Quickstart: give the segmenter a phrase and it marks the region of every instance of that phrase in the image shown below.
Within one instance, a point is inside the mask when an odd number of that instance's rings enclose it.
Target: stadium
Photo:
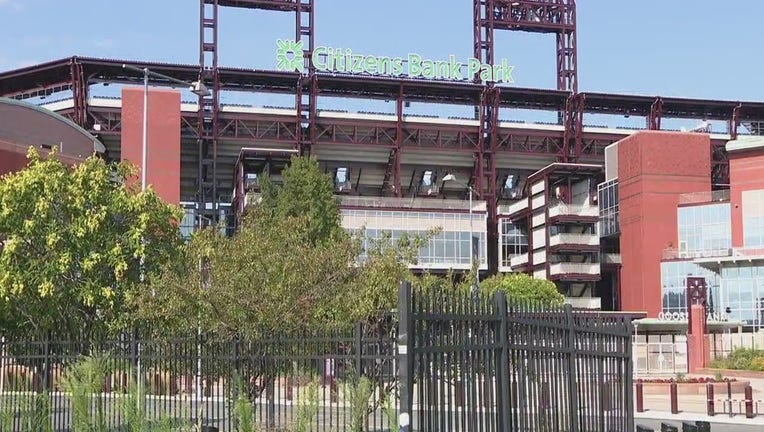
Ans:
[[[233,230],[238,216],[257,191],[257,176],[267,173],[276,179],[293,154],[312,154],[335,180],[336,192],[342,198],[343,222],[348,230],[365,226],[369,237],[391,229],[394,235],[439,226],[443,230],[422,252],[417,269],[439,272],[469,269],[475,257],[482,275],[519,270],[553,280],[575,306],[608,310],[623,309],[619,227],[603,231],[602,218],[618,214],[615,176],[606,176],[606,147],[647,131],[703,136],[709,142],[703,175],[712,190],[729,190],[730,176],[726,145],[745,135],[758,135],[764,115],[764,103],[588,92],[578,89],[575,0],[474,1],[474,50],[472,59],[391,58],[315,44],[314,0],[199,0],[199,64],[172,64],[126,59],[71,57],[0,73],[0,97],[26,101],[65,116],[102,142],[106,159],[140,159],[144,79],[150,84],[148,107],[149,181],[161,188],[164,197],[187,208],[186,229],[192,229],[223,221]],[[261,9],[295,15],[294,40],[273,42],[275,70],[231,68],[218,63],[219,10],[223,8]],[[557,89],[521,88],[512,84],[512,64],[494,57],[495,33],[517,31],[555,35]],[[295,102],[290,106],[260,106],[221,103],[220,95],[227,92],[289,95]],[[321,108],[322,99],[385,101],[392,107],[388,112],[356,111]],[[587,124],[584,119],[606,114],[615,119],[644,117],[644,127]],[[660,128],[663,120],[678,119],[702,125],[696,129],[674,132]],[[513,110],[534,111],[545,119],[555,115],[557,121],[521,121],[504,114]],[[441,105],[468,107],[475,113],[470,117],[438,115]],[[124,84],[120,97],[93,96],[93,87]],[[179,82],[195,84],[199,98],[181,101]],[[411,114],[410,105],[433,106],[431,115]],[[706,122],[724,122],[724,131],[712,131]],[[135,68],[151,70],[151,76],[136,72]]]

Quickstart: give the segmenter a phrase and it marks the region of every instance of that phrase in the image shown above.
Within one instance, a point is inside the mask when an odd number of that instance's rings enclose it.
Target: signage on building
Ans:
[[[690,315],[686,312],[660,312],[658,315],[658,320],[663,321],[687,321]],[[707,313],[707,321],[728,321],[730,317],[726,314],[720,313]]]
[[[358,54],[349,49],[320,46],[314,49],[311,60],[316,71],[320,72],[414,78],[422,78],[432,80],[452,80],[459,81],[470,79],[478,73],[482,80],[498,83],[514,83],[512,73],[514,68],[505,58],[493,65],[484,64],[479,59],[471,58],[460,62],[455,55],[450,55],[448,60],[432,60],[411,52],[406,58]],[[287,40],[278,39],[277,43],[276,56],[278,71],[302,72],[304,67],[303,50],[303,41]]]

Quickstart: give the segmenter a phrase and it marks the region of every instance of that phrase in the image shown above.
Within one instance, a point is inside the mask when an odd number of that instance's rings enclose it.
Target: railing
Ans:
[[[510,265],[511,267],[515,267],[527,264],[529,259],[528,253],[523,254],[513,255],[510,259]]]
[[[527,209],[528,205],[528,198],[524,198],[520,200],[513,203],[508,206],[501,206],[506,210],[502,212],[511,215],[515,214]]]
[[[600,263],[557,263],[550,265],[550,274],[556,275],[565,274],[575,274],[600,275]]]
[[[565,297],[565,303],[569,304],[575,309],[601,309],[601,298],[597,297]]]
[[[110,430],[134,430],[140,413],[132,411],[137,401],[146,423],[170,421],[176,430],[205,430],[222,432],[239,430],[236,425],[246,418],[260,430],[291,430],[299,416],[309,415],[308,420],[337,432],[359,430],[358,408],[364,413],[368,430],[387,430],[397,420],[395,392],[397,385],[396,366],[396,325],[394,321],[375,330],[357,326],[346,331],[330,331],[296,335],[273,333],[256,340],[190,336],[170,339],[129,336],[112,339],[89,337],[62,340],[50,337],[9,340],[0,343],[0,371],[5,379],[0,381],[0,423],[16,416],[16,425],[11,425],[7,432],[21,432],[50,429],[26,423],[43,419],[57,431],[70,430],[73,422],[102,423]],[[380,400],[380,395],[372,393],[365,407],[353,399],[363,376],[369,380],[370,388],[393,396],[388,400]],[[82,358],[80,353],[97,352],[92,358]]]
[[[595,234],[585,234],[563,233],[550,236],[550,246],[565,245],[576,245],[599,246],[599,237]]]
[[[599,208],[596,206],[583,205],[560,203],[562,202],[550,206],[549,211],[549,218],[564,215],[570,216],[589,217],[599,217]]]
[[[725,202],[730,200],[730,192],[728,188],[723,190],[709,191],[688,193],[679,195],[679,205],[698,204],[716,202]]]
[[[601,261],[602,263],[611,264],[621,264],[622,260],[621,259],[621,254],[619,253],[605,253],[601,254]]]
[[[346,207],[380,208],[417,209],[449,210],[470,211],[469,200],[438,199],[414,198],[374,197],[345,196],[341,198],[341,206]],[[473,200],[473,211],[480,212],[485,212],[487,208],[485,201]]]
[[[711,258],[732,256],[733,250],[730,248],[714,249],[695,251],[682,251],[672,248],[666,248],[662,254],[662,259],[665,260],[691,259],[700,258]]]
[[[731,252],[731,256],[736,257],[759,256],[764,256],[764,248],[760,247],[749,247],[751,248],[741,247],[743,248],[737,247],[739,248],[732,248]]]

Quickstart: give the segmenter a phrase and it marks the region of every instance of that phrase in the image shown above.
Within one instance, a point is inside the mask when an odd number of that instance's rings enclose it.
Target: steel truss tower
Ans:
[[[572,92],[565,106],[561,108],[560,119],[565,126],[564,140],[558,158],[564,162],[576,160],[581,156],[584,97],[578,93],[576,35],[576,9],[575,0],[528,0],[520,1],[498,0],[474,0],[473,6],[474,32],[474,57],[486,64],[493,65],[495,61],[494,48],[494,34],[496,30],[524,31],[539,33],[555,33],[557,44],[557,89]],[[475,162],[472,180],[479,196],[487,202],[488,214],[488,251],[498,251],[498,215],[497,178],[495,157],[500,91],[492,82],[487,82],[477,110],[481,131],[475,154]],[[497,258],[488,256],[489,263],[498,263]],[[479,73],[474,78],[474,82],[482,82]],[[490,273],[497,272],[497,268],[489,268]]]
[[[294,12],[296,19],[295,41],[303,41],[303,57],[305,61],[305,68],[296,80],[295,85],[297,120],[297,129],[295,133],[295,148],[304,154],[310,154],[315,139],[316,127],[316,115],[317,81],[311,59],[314,48],[314,0],[200,0],[200,64],[199,80],[205,83],[211,94],[204,97],[199,96],[198,109],[198,163],[197,195],[198,227],[203,227],[210,223],[216,223],[220,217],[219,204],[217,166],[219,130],[220,84],[218,62],[218,46],[219,7],[226,7],[288,12]]]

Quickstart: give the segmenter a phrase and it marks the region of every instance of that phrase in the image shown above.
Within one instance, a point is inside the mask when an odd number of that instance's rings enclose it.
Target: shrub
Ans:
[[[712,367],[716,368],[727,369],[741,370],[764,371],[764,350],[744,348],[739,348],[732,351],[726,359],[718,359],[712,362]]]

